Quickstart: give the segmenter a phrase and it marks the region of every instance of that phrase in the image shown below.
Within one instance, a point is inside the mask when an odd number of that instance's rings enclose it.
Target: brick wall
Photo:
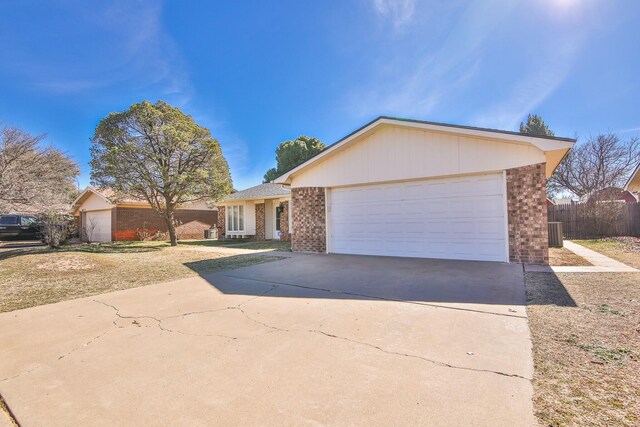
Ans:
[[[199,239],[203,239],[205,230],[211,229],[212,223],[207,223],[197,220],[190,220],[176,227],[176,233],[178,240]]]
[[[167,232],[167,227],[162,217],[155,210],[148,208],[139,208],[117,207],[112,210],[112,239],[117,241],[128,240],[138,240],[137,230],[143,228],[154,231]],[[218,222],[218,212],[207,210],[200,210],[180,209],[176,211],[176,220],[182,223],[179,233],[180,238],[185,239],[200,239],[204,238],[204,229],[209,228]],[[189,224],[189,223],[198,221],[199,223]]]
[[[265,203],[255,204],[255,210],[256,232],[255,237],[254,237],[256,241],[265,241]]]
[[[217,221],[218,233],[218,237],[219,239],[223,239],[225,235],[226,231],[226,225],[225,221],[226,221],[225,207],[223,206],[218,206],[218,214]]]
[[[293,251],[326,253],[326,229],[325,206],[325,189],[321,187],[292,188],[292,231],[291,238]]]
[[[280,240],[287,241],[291,240],[291,236],[289,232],[289,201],[285,201],[280,203],[281,208],[282,206],[282,211],[280,215],[280,226],[282,235]]]
[[[548,237],[547,220],[545,163],[506,170],[507,187],[509,255],[510,261],[537,264],[548,264]]]

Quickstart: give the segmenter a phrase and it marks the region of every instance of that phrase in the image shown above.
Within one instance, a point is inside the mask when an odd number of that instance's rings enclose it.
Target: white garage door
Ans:
[[[489,174],[378,185],[337,188],[330,190],[328,211],[329,241],[330,252],[336,253],[475,260],[506,261],[506,207],[502,172]]]
[[[87,239],[93,242],[111,242],[111,210],[104,210],[102,211],[96,211],[86,212],[86,222],[84,225],[85,230],[84,231]]]

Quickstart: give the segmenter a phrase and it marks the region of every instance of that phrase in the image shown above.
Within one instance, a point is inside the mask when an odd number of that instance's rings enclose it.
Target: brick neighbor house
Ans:
[[[288,229],[293,251],[533,263],[546,264],[548,260],[546,181],[575,142],[574,139],[531,135],[514,132],[386,117],[380,117],[342,139],[315,156],[274,180],[274,184],[290,186],[289,219]],[[248,215],[259,217],[257,203],[254,209],[237,210],[238,222],[244,215],[246,228]]]
[[[100,242],[140,240],[140,233],[167,232],[167,228],[162,218],[145,201],[129,199],[114,199],[114,192],[108,189],[99,189],[92,187],[87,187],[74,201],[72,211],[80,230],[81,239]],[[178,222],[177,233],[179,239],[204,239],[204,230],[208,229],[217,224],[218,218],[217,208],[210,208],[203,202],[196,202],[176,210],[176,218]]]

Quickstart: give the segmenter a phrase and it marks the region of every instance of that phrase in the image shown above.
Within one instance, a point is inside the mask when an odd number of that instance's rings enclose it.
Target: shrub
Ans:
[[[73,218],[67,215],[55,214],[47,214],[39,216],[40,224],[40,230],[43,242],[52,248],[58,248],[69,241],[74,236],[77,231]]]

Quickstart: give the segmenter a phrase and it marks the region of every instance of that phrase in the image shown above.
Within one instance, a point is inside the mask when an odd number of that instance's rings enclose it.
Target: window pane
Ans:
[[[238,206],[234,206],[233,219],[234,228],[233,229],[234,231],[238,231]]]
[[[5,225],[17,225],[18,223],[18,217],[16,216],[0,216],[0,224]]]
[[[240,231],[244,231],[244,207],[245,206],[241,205],[239,207],[239,226],[238,230]]]
[[[21,225],[24,226],[30,226],[36,222],[35,218],[34,217],[30,217],[24,216],[22,217],[21,218]]]
[[[226,211],[227,220],[226,221],[226,227],[227,231],[232,231],[232,208],[231,206],[227,206]]]

